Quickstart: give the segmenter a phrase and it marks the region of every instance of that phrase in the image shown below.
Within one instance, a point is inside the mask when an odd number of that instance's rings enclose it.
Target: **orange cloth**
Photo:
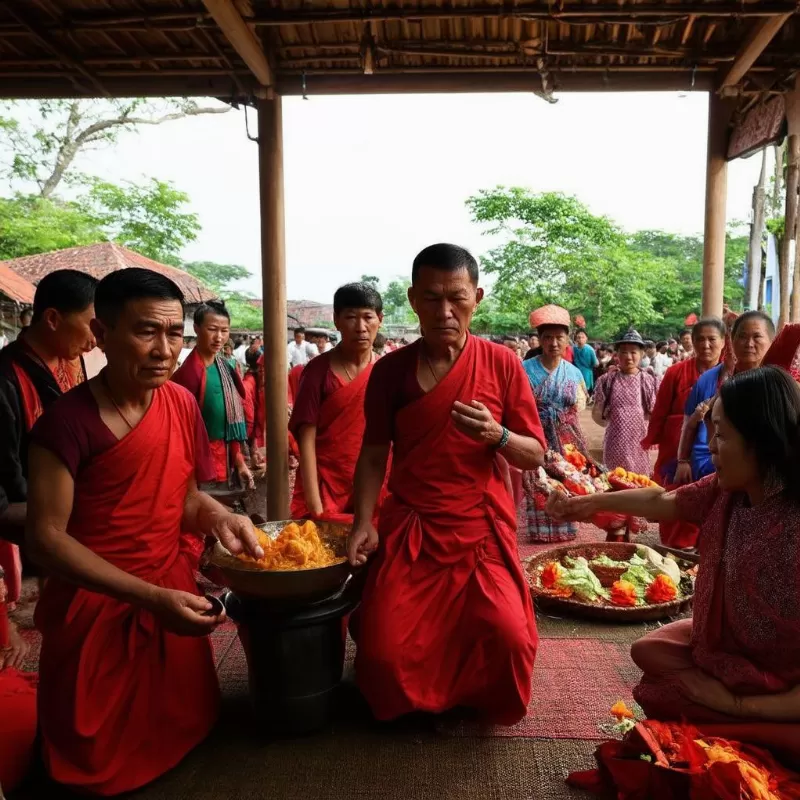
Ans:
[[[45,586],[34,617],[42,636],[39,706],[44,762],[54,780],[87,793],[106,796],[137,789],[174,766],[209,733],[217,716],[219,693],[209,639],[185,637],[166,632],[151,612],[50,577]],[[169,382],[156,391],[150,409],[136,428],[81,469],[75,484],[74,508],[69,525],[69,534],[114,565],[153,584],[196,594],[197,589],[189,559],[181,550],[181,521],[188,484],[195,472],[197,411],[192,397],[181,388]],[[58,414],[58,401],[48,413]]]

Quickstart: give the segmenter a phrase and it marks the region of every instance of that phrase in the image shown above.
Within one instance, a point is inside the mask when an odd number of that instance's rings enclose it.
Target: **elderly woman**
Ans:
[[[719,735],[772,747],[800,758],[800,573],[797,568],[800,551],[800,388],[785,370],[770,365],[743,372],[722,385],[711,415],[713,430],[710,447],[717,473],[672,492],[654,488],[576,498],[551,497],[547,511],[557,519],[581,519],[600,510],[645,515],[653,519],[690,522],[701,526],[700,543],[702,558],[696,584],[693,619],[674,622],[644,637],[633,645],[632,657],[644,674],[633,694],[648,716],[662,720],[685,720],[702,726],[720,724]]]
[[[656,379],[652,372],[642,370],[640,366],[644,350],[644,341],[636,330],[629,330],[615,345],[619,369],[604,375],[599,379],[595,389],[593,420],[605,428],[603,459],[609,469],[620,467],[639,474],[650,474],[649,454],[640,445],[646,433],[647,422],[655,404],[656,390]]]
[[[563,454],[565,445],[572,444],[582,451],[587,450],[577,414],[586,406],[587,395],[585,385],[579,370],[564,359],[569,342],[570,315],[567,310],[552,304],[533,311],[530,317],[531,326],[537,329],[543,353],[522,363],[531,385],[549,449]],[[521,531],[533,542],[555,542],[571,540],[577,535],[577,526],[571,523],[557,523],[544,513],[546,495],[542,487],[537,484],[535,472],[524,472],[523,477],[523,494],[518,510],[518,523]]]
[[[659,387],[655,405],[649,422],[648,433],[641,445],[646,449],[658,446],[658,456],[654,469],[653,480],[667,488],[673,487],[686,403],[693,388],[700,376],[718,364],[722,350],[726,331],[724,323],[718,318],[701,318],[692,329],[694,357],[674,364],[667,370]],[[694,526],[684,523],[663,522],[660,527],[661,541],[669,547],[689,547],[695,541],[697,532]]]

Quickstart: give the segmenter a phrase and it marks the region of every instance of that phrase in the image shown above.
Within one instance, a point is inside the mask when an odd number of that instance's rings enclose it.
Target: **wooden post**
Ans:
[[[270,520],[281,520],[289,518],[288,411],[288,378],[286,322],[285,226],[282,115],[281,97],[275,94],[271,99],[258,100],[259,160],[263,304],[265,392],[266,400],[267,484],[267,515]]]
[[[726,239],[727,163],[728,126],[732,111],[732,104],[711,92],[709,99],[708,151],[707,160],[703,274],[702,287],[702,312],[704,316],[721,316],[723,307],[725,253]]]
[[[786,114],[788,129],[788,140],[787,155],[788,165],[786,187],[786,210],[784,236],[785,269],[783,259],[781,265],[781,317],[779,321],[781,325],[787,321],[800,322],[800,249],[798,245],[797,228],[800,223],[798,200],[798,188],[800,188],[800,76],[797,76],[794,89],[785,95]],[[795,240],[795,259],[792,272],[793,276],[790,313],[784,317],[784,290],[787,295],[787,312],[788,310],[788,293],[790,269],[790,242]],[[784,283],[784,270],[786,279]]]
[[[759,180],[754,188],[752,205],[753,213],[751,224],[748,260],[749,264],[747,289],[746,294],[745,310],[754,310],[759,308],[759,296],[762,279],[762,242],[765,225],[765,205],[766,193],[765,189],[766,175],[766,162],[767,152],[766,147],[762,150],[762,162]]]

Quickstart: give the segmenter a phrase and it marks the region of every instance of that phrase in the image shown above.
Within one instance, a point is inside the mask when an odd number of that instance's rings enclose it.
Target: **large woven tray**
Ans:
[[[636,551],[637,545],[630,543],[596,543],[559,546],[525,559],[524,568],[533,598],[538,608],[552,612],[592,619],[630,623],[658,620],[676,616],[689,610],[693,600],[693,594],[668,603],[631,607],[616,606],[611,604],[593,604],[570,598],[556,597],[536,586],[534,577],[539,568],[552,561],[559,561],[566,556],[574,558],[581,556],[590,561],[604,553],[610,558],[617,561],[628,560]],[[698,561],[697,556],[676,556],[676,560],[683,571],[695,566]],[[654,549],[664,554],[671,551],[657,546]]]

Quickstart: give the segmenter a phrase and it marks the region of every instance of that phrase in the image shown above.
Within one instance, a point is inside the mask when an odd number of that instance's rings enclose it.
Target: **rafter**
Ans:
[[[232,47],[239,55],[259,82],[266,87],[273,86],[272,71],[268,60],[258,39],[243,18],[231,0],[203,0],[204,5]]]
[[[720,83],[720,89],[738,84],[743,78],[792,14],[788,13],[783,15],[763,19],[755,24],[740,48],[734,61]]]

